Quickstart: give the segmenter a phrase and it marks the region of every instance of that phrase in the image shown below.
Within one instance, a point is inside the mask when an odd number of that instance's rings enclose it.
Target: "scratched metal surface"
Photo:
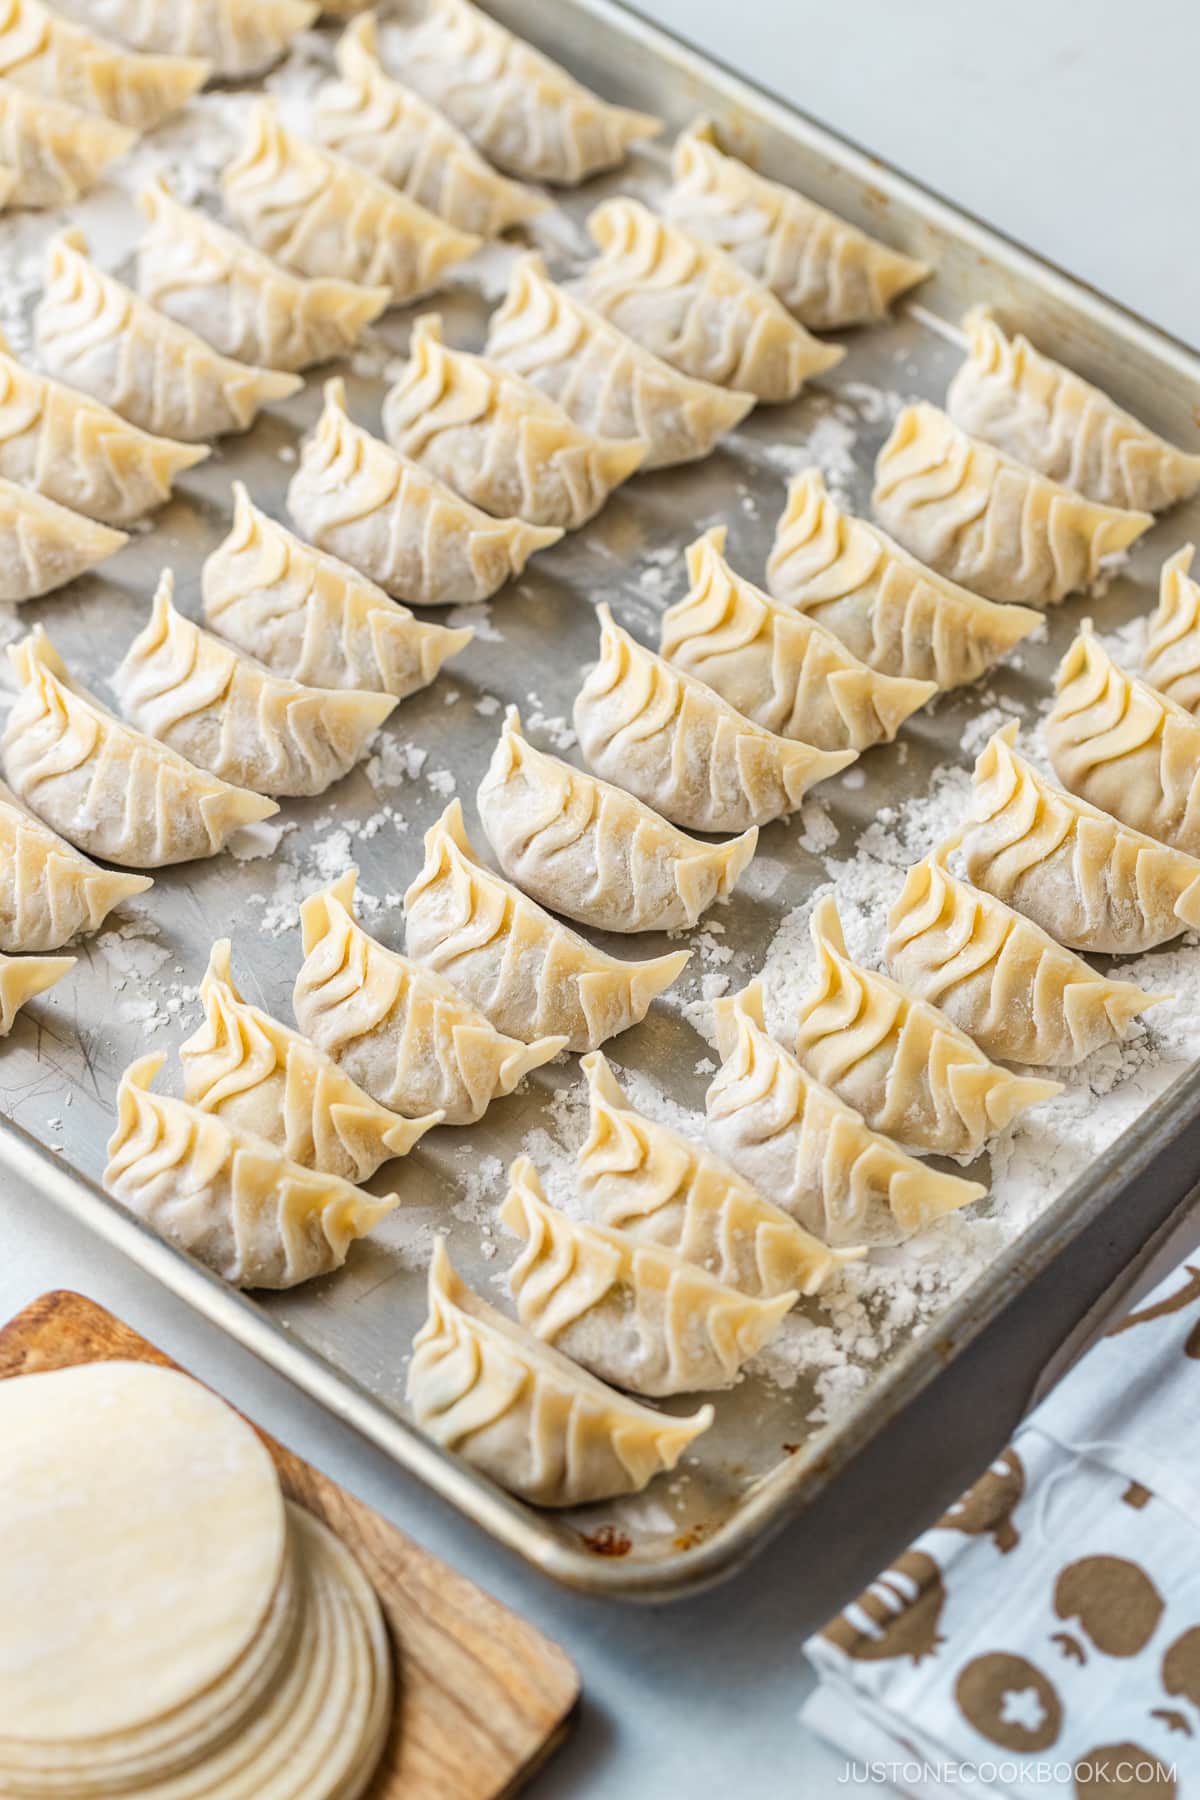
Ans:
[[[150,1238],[96,1192],[119,1071],[147,1047],[175,1049],[185,1026],[160,1021],[173,988],[199,981],[213,937],[233,933],[237,974],[248,997],[286,1019],[301,953],[297,931],[264,932],[263,917],[278,897],[276,862],[223,858],[166,871],[130,916],[149,920],[154,935],[129,951],[82,942],[78,972],[20,1021],[0,1060],[0,1108],[19,1131],[0,1132],[0,1159],[119,1243],[196,1305],[345,1415],[489,1529],[561,1579],[620,1593],[668,1594],[729,1568],[889,1412],[903,1386],[927,1380],[936,1362],[932,1345],[901,1345],[836,1432],[813,1431],[813,1389],[803,1380],[787,1393],[751,1380],[718,1401],[718,1422],[676,1482],[657,1484],[651,1524],[639,1501],[588,1517],[537,1515],[427,1446],[405,1422],[402,1397],[407,1346],[424,1313],[423,1276],[406,1250],[415,1221],[448,1228],[455,1264],[489,1293],[500,1260],[482,1255],[478,1226],[454,1215],[465,1174],[489,1156],[506,1162],[545,1115],[554,1089],[578,1079],[575,1063],[544,1069],[470,1131],[438,1131],[386,1175],[404,1196],[405,1220],[383,1226],[338,1275],[281,1297],[239,1298]],[[476,710],[483,696],[568,716],[583,666],[595,655],[594,602],[608,600],[621,621],[652,642],[661,610],[684,591],[683,547],[708,524],[726,522],[733,565],[759,579],[784,495],[781,446],[799,463],[804,443],[838,398],[858,394],[853,496],[865,512],[873,458],[889,426],[861,396],[876,388],[941,399],[958,350],[905,308],[888,327],[845,335],[846,362],[789,408],[762,409],[703,465],[633,480],[592,524],[545,555],[491,605],[490,625],[431,689],[401,704],[384,734],[428,751],[426,770],[452,770],[479,843],[472,798],[494,742],[499,718]],[[530,0],[504,0],[493,10],[611,96],[653,108],[678,126],[702,106],[715,110],[763,166],[939,266],[919,305],[949,321],[983,297],[1173,436],[1194,443],[1200,396],[1197,359],[602,0],[568,0],[549,10]],[[198,616],[200,564],[228,528],[231,480],[243,478],[260,506],[280,517],[297,443],[320,409],[319,377],[188,476],[148,530],[98,574],[22,613],[46,623],[72,669],[100,691],[143,618],[161,565],[175,568],[179,604]],[[391,786],[360,768],[318,801],[284,803],[287,857],[297,863],[341,821],[360,822],[392,806],[406,821],[351,840],[365,890],[380,896],[400,894],[421,863],[421,836],[445,801],[423,776]],[[906,727],[906,760],[884,746],[862,759],[863,785],[838,779],[823,788],[845,856],[880,805],[921,793],[933,769],[953,757],[980,696],[968,689]],[[720,920],[735,951],[734,986],[754,974],[780,919],[825,876],[791,822],[766,829],[758,860]],[[960,1343],[1102,1204],[1139,1146],[1128,1133],[952,1313],[946,1321]],[[615,1064],[651,1072],[682,1104],[702,1112],[704,1043],[677,1010],[659,1005],[646,1023],[610,1046]],[[1105,629],[1148,607],[1161,558],[1200,527],[1200,508],[1173,514],[1138,546],[1128,572],[1087,608]],[[1048,637],[989,683],[1030,710],[1084,610],[1071,602],[1052,615]],[[665,158],[654,151],[562,203],[575,225],[606,192],[652,195],[664,180]],[[469,273],[436,301],[456,342],[480,345],[489,303]],[[619,1560],[589,1556],[579,1532],[599,1516],[629,1534],[633,1547]],[[347,372],[352,414],[376,429],[385,385],[379,375]],[[1196,1115],[1193,1081],[1155,1109],[1139,1143]],[[399,907],[387,905],[369,924],[384,941],[403,943]],[[568,271],[579,229],[555,228],[554,272]],[[619,953],[655,954],[667,944],[653,937],[599,940]],[[416,308],[390,314],[382,335],[399,352]],[[105,200],[106,229],[119,245],[129,219]],[[129,1002],[139,993],[160,1022],[149,1030]],[[497,256],[490,252],[481,281],[495,301]],[[695,967],[682,986],[694,996],[703,968]]]

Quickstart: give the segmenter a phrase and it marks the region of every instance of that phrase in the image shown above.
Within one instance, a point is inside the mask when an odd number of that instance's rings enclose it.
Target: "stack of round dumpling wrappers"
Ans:
[[[271,1458],[249,1425],[187,1376],[143,1363],[96,1364],[0,1382],[0,1441],[4,1445],[5,1479],[0,1499],[0,1795],[85,1800],[136,1793],[147,1800],[350,1800],[364,1793],[378,1765],[392,1717],[391,1664],[386,1629],[375,1593],[350,1555],[322,1524],[284,1499]]]

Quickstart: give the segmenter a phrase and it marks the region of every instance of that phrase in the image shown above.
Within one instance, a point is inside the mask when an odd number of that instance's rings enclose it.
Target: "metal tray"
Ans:
[[[1180,442],[1193,442],[1200,413],[1200,361],[1188,351],[608,0],[496,0],[491,10],[607,95],[663,113],[674,127],[711,110],[761,167],[936,265],[937,275],[889,326],[847,335],[848,357],[829,382],[786,409],[763,409],[704,465],[635,480],[592,525],[537,561],[521,582],[497,597],[474,644],[429,691],[405,702],[384,732],[390,751],[319,801],[284,804],[288,833],[273,860],[220,859],[171,871],[110,931],[79,946],[80,968],[19,1023],[0,1060],[0,1165],[119,1246],[178,1295],[343,1417],[507,1546],[561,1581],[608,1594],[665,1598],[725,1575],[811,1498],[834,1472],[1122,1192],[1143,1185],[1146,1229],[1189,1184],[1190,1132],[1200,1118],[1200,1070],[1193,1068],[1096,1159],[923,1334],[893,1347],[847,1415],[814,1429],[810,1382],[783,1390],[755,1377],[718,1401],[718,1423],[683,1469],[639,1499],[579,1516],[540,1513],[512,1499],[424,1440],[405,1418],[401,1393],[411,1335],[424,1314],[422,1251],[432,1229],[448,1228],[455,1263],[487,1292],[508,1255],[480,1226],[478,1198],[499,1199],[503,1166],[534,1127],[554,1128],[554,1093],[578,1080],[575,1064],[544,1070],[470,1132],[437,1132],[392,1174],[406,1206],[332,1278],[280,1297],[238,1296],[144,1230],[98,1189],[116,1081],[127,1062],[150,1046],[173,1049],[196,1016],[192,998],[214,936],[233,934],[237,973],[249,997],[287,1018],[299,935],[281,926],[296,896],[338,862],[357,861],[364,888],[384,901],[367,924],[385,940],[403,941],[397,898],[420,864],[422,832],[440,811],[452,775],[468,807],[497,733],[498,703],[516,699],[535,738],[552,737],[596,648],[592,601],[610,598],[619,617],[649,639],[659,610],[683,590],[682,549],[708,522],[727,520],[734,566],[759,577],[784,492],[780,458],[798,466],[812,431],[852,382],[940,397],[960,353],[942,327],[981,298]],[[75,671],[101,685],[142,621],[160,564],[174,565],[182,606],[197,611],[199,564],[228,527],[230,480],[243,477],[260,503],[279,516],[298,438],[319,412],[319,381],[184,479],[178,496],[101,576],[23,611],[22,623],[43,618]],[[983,702],[968,689],[911,722],[904,758],[885,748],[862,760],[865,782],[822,789],[846,845],[884,805],[913,797],[947,756],[968,764],[961,735]],[[739,954],[738,981],[757,969],[784,907],[798,904],[824,876],[791,824],[764,832],[764,865],[719,919]],[[617,1066],[650,1071],[680,1105],[702,1111],[704,1044],[677,1007],[665,1007],[611,1047]],[[1161,557],[1200,528],[1198,508],[1175,512],[1140,545],[1130,569],[1087,607],[1106,628],[1147,609]],[[1072,602],[1051,617],[1048,635],[987,684],[1030,716],[1084,608]],[[467,280],[437,301],[457,341],[477,344],[503,276],[487,252],[480,286]],[[576,222],[607,191],[650,193],[664,180],[664,153],[652,150],[564,203]],[[889,425],[862,418],[848,488],[865,511],[872,459]],[[351,409],[365,424],[377,424],[383,359],[349,370]],[[128,244],[133,215],[108,198],[93,209],[110,246]],[[0,224],[5,268],[17,267],[17,228]],[[385,338],[401,349],[409,318],[392,314]],[[427,751],[425,766],[403,772],[406,742]],[[611,945],[640,956],[663,947],[650,938]]]

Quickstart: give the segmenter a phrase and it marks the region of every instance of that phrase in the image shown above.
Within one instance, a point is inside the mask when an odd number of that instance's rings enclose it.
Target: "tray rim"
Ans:
[[[510,1496],[455,1455],[442,1449],[243,1294],[157,1236],[109,1197],[101,1187],[14,1121],[0,1118],[0,1166],[50,1199],[233,1339],[357,1431],[483,1530],[546,1575],[577,1591],[654,1603],[686,1597],[733,1575],[816,1496],[953,1358],[992,1325],[1013,1299],[1169,1149],[1183,1128],[1200,1121],[1199,1061],[1179,1076],[947,1309],[928,1332],[910,1342],[870,1385],[866,1402],[840,1422],[827,1425],[746,1494],[728,1520],[695,1546],[649,1564],[627,1563],[573,1548],[546,1527],[544,1513]],[[569,8],[723,90],[725,103],[795,134],[870,185],[909,204],[990,258],[998,252],[1045,291],[1200,387],[1200,352],[785,100],[655,23],[624,0],[569,0]]]

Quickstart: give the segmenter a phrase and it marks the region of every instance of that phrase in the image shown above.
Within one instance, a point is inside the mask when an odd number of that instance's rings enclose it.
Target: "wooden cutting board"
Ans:
[[[354,1554],[375,1588],[388,1622],[394,1650],[398,1698],[396,1726],[368,1800],[492,1800],[516,1793],[566,1735],[580,1687],[574,1666],[556,1645],[256,1426],[275,1461],[285,1493],[326,1523]],[[83,1295],[61,1290],[44,1295],[0,1331],[0,1379],[104,1360],[137,1360],[179,1367],[140,1335]]]

